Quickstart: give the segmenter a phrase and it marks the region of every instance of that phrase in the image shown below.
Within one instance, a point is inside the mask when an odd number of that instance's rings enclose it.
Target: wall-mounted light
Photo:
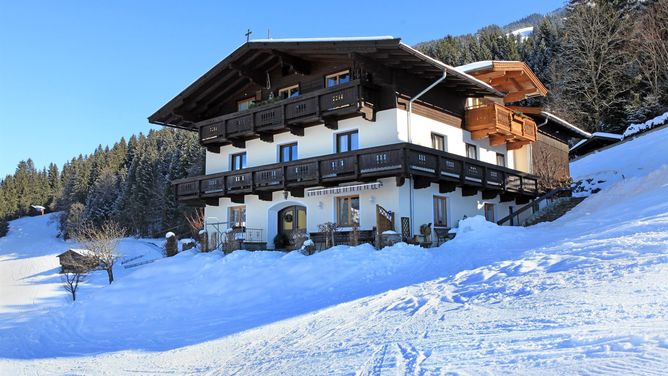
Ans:
[[[324,203],[321,201],[319,201],[318,204],[318,208],[322,209],[324,207]]]
[[[283,196],[286,201],[288,198],[288,196],[289,192],[287,191],[283,191]]]

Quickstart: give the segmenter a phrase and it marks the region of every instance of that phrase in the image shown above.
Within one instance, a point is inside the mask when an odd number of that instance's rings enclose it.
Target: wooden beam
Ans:
[[[209,152],[216,153],[220,153],[220,145],[207,145],[206,147]]]
[[[258,192],[257,195],[261,201],[272,201],[272,192]]]
[[[326,128],[333,130],[337,130],[338,128],[338,121],[334,118],[325,118],[324,120],[324,124]]]
[[[413,179],[413,185],[414,189],[422,189],[430,187],[431,183],[431,181],[429,178],[421,176],[413,176],[412,181]]]
[[[246,146],[245,140],[243,139],[236,139],[232,140],[232,145],[237,148],[245,148]]]
[[[505,104],[506,103],[510,103],[522,100],[533,94],[537,94],[537,89],[533,88],[529,89],[514,92],[510,93],[503,98]]]
[[[301,188],[293,188],[289,189],[289,191],[292,197],[304,198],[304,189],[303,187]]]
[[[505,192],[500,194],[500,202],[508,202],[514,200],[516,196],[516,194],[508,192]]]
[[[501,135],[495,134],[490,134],[489,136],[490,140],[490,144],[491,146],[495,146],[503,144],[506,142],[506,138]]]
[[[515,200],[515,203],[518,205],[524,205],[530,202],[530,197],[528,196],[522,195],[518,195]]]
[[[469,186],[466,186],[462,187],[462,196],[466,196],[465,197],[469,196],[473,196],[477,194],[478,190],[478,188],[476,187]]]
[[[439,193],[443,194],[455,191],[457,187],[457,183],[453,182],[439,182]]]
[[[489,132],[487,129],[482,129],[484,130],[479,130],[471,132],[471,138],[474,140],[481,139],[487,137]]]
[[[405,177],[401,176],[397,176],[396,179],[396,186],[399,187],[403,186],[405,182]]]
[[[266,76],[262,74],[258,73],[254,71],[250,71],[235,63],[230,63],[228,67],[232,70],[236,71],[240,77],[244,77],[250,80],[259,86],[264,87],[266,84]]]
[[[274,138],[273,134],[267,133],[260,133],[259,136],[260,136],[260,140],[265,142],[272,143],[274,142]]]
[[[287,127],[290,131],[291,134],[298,136],[304,136],[304,129],[303,127],[295,126],[287,126]]]
[[[494,190],[486,189],[485,188],[482,192],[482,198],[486,200],[490,200],[495,198],[498,194],[498,192]]]
[[[282,52],[277,50],[271,49],[270,53],[278,58],[281,65],[284,66],[288,66],[295,72],[301,74],[306,75],[310,74],[311,70],[311,64],[307,61],[302,59]]]
[[[204,198],[204,201],[205,205],[214,206],[219,206],[220,203],[219,198]]]
[[[241,204],[245,203],[245,196],[243,195],[231,195],[230,198],[233,203]]]
[[[508,150],[516,150],[521,148],[525,145],[529,144],[529,141],[514,141],[512,142],[507,142],[506,146]]]

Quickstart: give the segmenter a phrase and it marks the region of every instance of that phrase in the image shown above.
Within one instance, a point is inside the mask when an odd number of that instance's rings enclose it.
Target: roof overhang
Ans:
[[[278,39],[254,40],[244,43],[148,118],[150,123],[192,130],[199,114],[200,108],[212,102],[212,98],[222,99],[226,93],[231,95],[235,88],[239,88],[250,79],[244,76],[242,67],[253,67],[259,70],[269,70],[287,62],[298,65],[311,59],[328,60],[334,61],[359,56],[393,68],[404,69],[408,72],[427,80],[435,80],[441,77],[445,71],[449,77],[441,85],[454,86],[471,96],[494,96],[501,97],[505,95],[488,84],[468,74],[427,56],[405,44],[399,38],[385,37]]]
[[[507,94],[504,98],[505,103],[510,103],[537,96],[546,96],[548,92],[546,88],[526,63],[519,61],[503,61],[490,60],[486,61],[481,61],[459,66],[455,69],[471,75]]]

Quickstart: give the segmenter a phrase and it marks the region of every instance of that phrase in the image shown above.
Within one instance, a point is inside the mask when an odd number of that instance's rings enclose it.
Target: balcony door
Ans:
[[[306,208],[303,206],[293,205],[295,206],[290,206],[283,209],[278,212],[278,231],[287,235],[290,235],[293,230],[306,230]]]

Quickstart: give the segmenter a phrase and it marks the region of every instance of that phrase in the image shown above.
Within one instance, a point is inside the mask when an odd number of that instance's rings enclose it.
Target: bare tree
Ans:
[[[566,186],[569,182],[569,178],[568,173],[565,168],[568,164],[567,155],[565,161],[560,159],[558,155],[546,147],[537,148],[533,156],[535,173],[539,178],[539,190],[546,191],[556,188]]]
[[[668,0],[660,0],[655,3],[650,5],[635,21],[631,42],[634,53],[635,61],[640,71],[651,90],[651,94],[657,97],[665,96],[668,86]]]
[[[204,229],[205,219],[204,214],[204,210],[201,208],[197,208],[190,212],[184,215],[191,231],[193,238],[197,239],[200,231]]]
[[[566,113],[571,113],[577,122],[590,131],[602,130],[617,117],[623,117],[623,109],[628,99],[627,96],[630,83],[626,76],[627,69],[631,60],[628,51],[629,22],[624,13],[606,2],[600,1],[594,6],[584,5],[575,7],[568,13],[561,48],[556,64],[561,68],[553,79],[553,102],[559,103],[556,109]]]
[[[90,223],[86,223],[80,226],[76,233],[75,239],[81,244],[93,253],[99,262],[99,267],[107,272],[110,285],[113,281],[113,267],[116,261],[119,256],[117,252],[117,245],[119,241],[125,234],[125,230],[116,222],[112,221],[108,221],[97,227]]]
[[[65,272],[61,277],[61,279],[64,285],[64,289],[71,294],[73,301],[76,301],[76,294],[78,290],[79,284],[83,282],[87,275],[83,268],[81,269],[77,269],[69,272]]]

